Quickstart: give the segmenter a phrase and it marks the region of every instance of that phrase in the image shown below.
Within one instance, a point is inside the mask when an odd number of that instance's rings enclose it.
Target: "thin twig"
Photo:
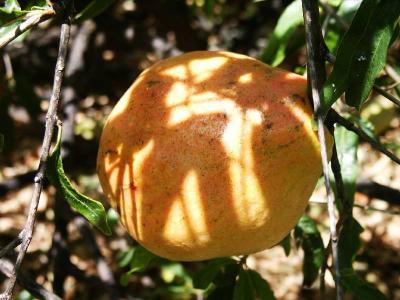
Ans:
[[[50,300],[62,300],[57,295],[49,291],[24,274],[19,274],[17,279],[18,283],[28,291],[35,297],[39,299]],[[0,259],[0,272],[7,277],[11,277],[12,273],[12,265],[11,261],[4,259]]]
[[[400,82],[400,76],[396,70],[391,66],[390,65],[386,65],[384,68],[387,74],[395,83],[399,84]]]
[[[375,140],[375,139],[371,137],[361,129],[357,127],[350,121],[339,115],[335,110],[331,109],[328,114],[329,114],[328,118],[332,118],[332,121],[333,119],[335,123],[338,123],[346,128],[346,129],[355,133],[362,139],[367,142],[374,148],[389,157],[390,159],[398,164],[400,164],[400,158],[399,158],[394,154],[388,150],[385,146],[381,144],[379,140]]]
[[[325,9],[326,13],[334,18],[339,26],[340,27],[345,31],[349,30],[349,26],[337,13],[329,4],[323,1],[319,1],[319,3],[323,9],[324,11]]]
[[[21,231],[16,238],[15,238],[8,244],[0,250],[0,258],[1,258],[7,254],[10,251],[16,247],[21,244],[23,235],[23,231]]]
[[[6,33],[2,37],[0,41],[0,49],[8,44],[16,38],[23,33],[55,15],[55,11],[52,9],[48,9],[46,10],[37,10],[27,14],[27,15],[23,17],[27,19],[22,22],[22,23]]]
[[[336,227],[335,207],[333,193],[330,185],[329,172],[329,166],[327,148],[324,127],[324,121],[321,112],[321,106],[320,91],[326,77],[325,64],[326,47],[323,41],[319,20],[319,16],[318,1],[314,0],[302,0],[303,12],[306,36],[307,56],[307,63],[308,77],[311,89],[311,94],[317,119],[318,131],[318,136],[320,143],[320,149],[325,181],[325,185],[327,194],[328,207],[330,230],[332,244],[333,262],[336,275],[336,297],[338,300],[342,299],[342,291],[340,281],[340,277],[338,255],[338,241]]]
[[[41,149],[40,162],[37,173],[34,180],[34,189],[30,204],[27,222],[23,230],[23,236],[20,250],[6,290],[0,297],[0,299],[11,299],[19,270],[32,238],[35,220],[41,192],[42,191],[44,178],[52,139],[54,126],[57,120],[57,112],[60,95],[63,76],[70,32],[70,21],[69,14],[67,13],[61,26],[60,42],[59,49],[55,71],[53,90],[49,104],[49,108],[46,116],[45,133]]]
[[[395,104],[400,107],[400,100],[398,99],[394,96],[378,86],[375,83],[373,87],[375,91],[389,100]]]

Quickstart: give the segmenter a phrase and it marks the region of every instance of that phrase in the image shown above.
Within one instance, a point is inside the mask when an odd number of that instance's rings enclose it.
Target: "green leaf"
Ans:
[[[193,279],[193,286],[196,288],[201,289],[205,289],[213,282],[217,275],[221,270],[224,267],[231,264],[237,264],[237,261],[234,260],[230,258],[218,258],[212,260],[208,262],[206,266],[194,274]]]
[[[255,298],[255,292],[250,276],[248,272],[242,268],[241,268],[239,273],[239,277],[234,289],[233,300],[254,300]]]
[[[191,278],[186,271],[182,263],[170,261],[165,261],[167,262],[163,262],[160,266],[161,273],[161,277],[166,283],[170,284],[174,282],[178,284],[180,283],[183,284],[190,286],[192,281]]]
[[[5,9],[9,11],[19,11],[21,10],[21,6],[19,4],[17,0],[5,0],[4,9]]]
[[[269,64],[273,66],[277,66],[284,60],[285,56],[285,51],[290,40],[297,27],[303,24],[302,4],[300,0],[295,0],[287,7],[281,15],[275,28],[268,42],[267,46],[264,50],[261,56],[262,61]]]
[[[135,248],[130,248],[129,250],[125,251],[119,253],[117,257],[117,262],[118,266],[122,268],[127,266],[130,265],[131,262],[135,251]]]
[[[46,174],[50,181],[63,196],[72,208],[85,217],[89,222],[95,226],[105,234],[110,235],[111,231],[108,224],[105,209],[101,203],[78,192],[71,184],[64,171],[61,156],[61,126],[58,126],[58,133],[57,142],[53,151],[49,158]]]
[[[330,17],[328,30],[324,38],[325,41],[329,49],[332,53],[336,54],[338,45],[342,37],[343,28],[339,25],[338,25],[336,20],[332,16],[328,16]],[[340,5],[336,13],[346,24],[351,24],[352,21],[362,1],[360,0],[355,0],[353,1],[343,1]]]
[[[341,271],[341,281],[342,285],[356,297],[356,299],[369,300],[384,300],[389,299],[385,295],[376,288],[367,282],[357,275],[353,269],[346,269]]]
[[[275,298],[274,294],[268,282],[264,279],[263,279],[259,273],[253,270],[249,270],[246,272],[250,275],[250,279],[255,290],[257,297],[258,295],[257,299],[264,300],[274,300]]]
[[[361,247],[360,235],[363,231],[363,229],[359,223],[353,218],[349,216],[344,222],[339,236],[338,245],[338,259],[340,263],[340,269],[347,269],[352,268],[352,264],[354,260],[357,253]]]
[[[126,266],[130,264],[130,270],[121,275],[120,280],[121,285],[126,286],[129,282],[132,275],[137,272],[144,271],[149,265],[157,256],[141,246],[136,246],[125,252],[120,256],[119,262],[120,266]]]
[[[141,246],[138,246],[134,248],[134,252],[132,258],[129,272],[130,274],[141,271],[145,270],[149,265],[153,259],[157,258],[157,256],[149,251],[145,248]]]
[[[295,237],[300,240],[301,246],[304,252],[303,271],[304,278],[303,281],[303,285],[307,286],[311,286],[318,276],[319,270],[321,267],[324,257],[324,247],[322,239],[319,231],[314,221],[309,217],[304,214],[298,223],[295,228]]]
[[[354,295],[357,299],[374,300],[386,299],[386,297],[377,289],[357,275],[352,266],[356,256],[361,247],[361,243],[360,234],[362,233],[363,229],[359,223],[353,218],[349,217],[344,222],[339,236],[338,247],[338,258],[340,270],[341,281],[344,287]]]
[[[0,153],[2,151],[4,143],[4,136],[1,132],[0,134]]]
[[[400,13],[400,1],[384,0],[364,0],[361,4],[353,20],[349,29],[340,44],[337,54],[337,58],[332,71],[323,88],[323,112],[326,113],[334,102],[346,91],[346,102],[350,105],[359,108],[367,98],[372,88],[376,76],[383,67],[385,63],[387,49],[397,21]]]
[[[235,285],[231,284],[233,285],[218,286],[210,293],[206,299],[209,300],[232,300],[235,287]]]
[[[339,161],[341,168],[341,173],[343,181],[345,192],[345,199],[350,205],[352,207],[354,201],[354,197],[356,189],[356,180],[359,173],[358,165],[357,160],[357,152],[359,140],[358,135],[348,130],[342,126],[337,125],[335,129],[334,134],[337,152]]]
[[[93,0],[79,13],[76,16],[74,21],[78,23],[82,22],[88,19],[94,18],[96,16],[100,14],[108,8],[116,0]]]

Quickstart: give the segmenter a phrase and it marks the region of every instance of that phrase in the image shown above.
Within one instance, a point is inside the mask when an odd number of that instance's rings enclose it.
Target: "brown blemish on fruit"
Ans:
[[[306,104],[306,102],[305,98],[301,96],[298,94],[294,94],[292,95],[293,97],[296,101],[298,100],[300,101],[304,104]]]
[[[150,80],[146,82],[147,87],[150,88],[162,82],[158,80]]]

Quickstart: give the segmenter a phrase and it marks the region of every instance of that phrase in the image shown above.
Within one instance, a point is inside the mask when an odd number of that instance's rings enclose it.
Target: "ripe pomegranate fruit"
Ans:
[[[298,75],[269,66],[247,56],[221,51],[197,51],[160,61],[142,73],[119,101],[106,121],[100,142],[98,157],[98,173],[104,192],[111,204],[120,213],[121,221],[135,240],[157,255],[179,261],[203,260],[217,257],[253,253],[273,246],[288,234],[303,213],[322,170],[317,136],[312,127],[312,111],[306,96],[306,79]]]

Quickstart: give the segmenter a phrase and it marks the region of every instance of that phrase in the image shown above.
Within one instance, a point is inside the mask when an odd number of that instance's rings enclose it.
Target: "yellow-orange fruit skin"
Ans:
[[[107,119],[101,138],[97,163],[100,182],[111,205],[119,211],[122,222],[134,239],[157,255],[178,261],[192,261],[224,256],[254,253],[275,245],[294,227],[304,210],[322,170],[317,136],[312,127],[312,112],[306,96],[306,80],[302,77],[264,64],[247,56],[221,51],[197,51],[161,61],[143,72],[119,101]],[[329,148],[332,138],[328,134]]]

